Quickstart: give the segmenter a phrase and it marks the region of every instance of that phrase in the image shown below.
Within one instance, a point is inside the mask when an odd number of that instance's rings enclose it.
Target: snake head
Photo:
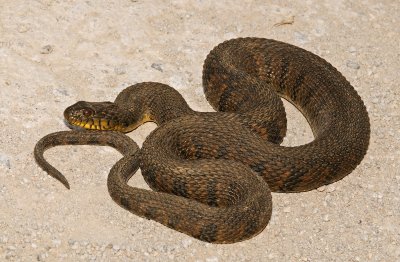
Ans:
[[[111,102],[92,102],[80,101],[65,109],[64,114],[65,119],[69,125],[86,129],[95,130],[111,130],[125,132],[132,130],[131,123],[135,123],[133,116],[129,111],[123,110],[117,105]]]

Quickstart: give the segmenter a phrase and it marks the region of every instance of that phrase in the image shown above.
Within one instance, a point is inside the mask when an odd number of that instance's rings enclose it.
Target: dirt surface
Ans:
[[[290,5],[279,1],[208,1],[204,0],[146,1],[58,1],[54,0],[12,1],[0,0],[0,260],[23,261],[196,261],[214,262],[219,261],[400,261],[400,142],[399,138],[400,120],[398,73],[400,68],[399,27],[400,2],[391,0],[341,1],[320,0],[292,1]],[[247,241],[230,245],[207,244],[131,214],[113,202],[107,191],[106,180],[110,167],[122,156],[111,148],[83,146],[65,146],[49,150],[45,157],[70,180],[71,190],[66,190],[61,183],[50,177],[35,164],[32,153],[35,142],[48,133],[67,129],[62,120],[63,109],[79,100],[98,101],[113,100],[121,90],[131,84],[144,81],[157,81],[171,85],[180,91],[195,110],[212,111],[204,97],[201,84],[202,63],[210,50],[218,43],[238,36],[254,36],[272,38],[300,46],[325,58],[340,70],[354,86],[364,100],[370,115],[372,132],[369,150],[364,160],[356,170],[339,182],[310,192],[298,194],[273,194],[273,213],[271,222],[261,234]],[[289,119],[289,132],[284,145],[300,145],[312,140],[310,129],[302,115],[286,103]],[[147,124],[128,135],[140,144],[156,125]],[[138,173],[128,184],[148,188]]]

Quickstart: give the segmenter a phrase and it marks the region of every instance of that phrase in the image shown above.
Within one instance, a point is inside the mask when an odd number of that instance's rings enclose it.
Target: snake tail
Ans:
[[[97,145],[110,146],[118,150],[121,154],[126,155],[133,154],[139,149],[137,145],[133,140],[119,132],[115,131],[99,132],[101,131],[62,131],[49,134],[39,140],[34,149],[34,157],[39,166],[51,176],[59,181],[68,189],[71,189],[68,181],[63,174],[62,174],[47,161],[44,157],[44,152],[50,148],[61,145]],[[105,132],[108,135],[104,136]]]

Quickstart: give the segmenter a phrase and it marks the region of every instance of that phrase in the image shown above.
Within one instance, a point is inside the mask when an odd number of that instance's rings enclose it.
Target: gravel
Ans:
[[[400,123],[398,72],[400,65],[398,40],[400,36],[398,28],[400,5],[397,1],[291,1],[290,5],[277,1],[200,1],[196,0],[154,1],[65,1],[43,0],[29,2],[17,1],[3,1],[0,11],[0,142],[0,261],[292,261],[400,261],[400,141],[399,137]],[[115,150],[88,146],[54,148],[46,152],[46,158],[68,178],[72,190],[67,190],[57,181],[50,177],[35,164],[32,153],[35,142],[48,133],[67,129],[62,120],[62,111],[77,100],[110,101],[127,85],[145,81],[158,81],[175,86],[195,110],[212,111],[205,99],[201,86],[201,72],[204,59],[212,47],[228,38],[237,36],[256,36],[272,38],[298,45],[326,58],[352,83],[364,101],[370,116],[371,138],[368,153],[356,170],[339,182],[300,194],[273,194],[273,214],[269,225],[263,232],[250,240],[230,245],[215,245],[204,243],[151,221],[137,217],[116,205],[107,192],[106,179],[110,168],[121,157]],[[288,133],[283,145],[299,145],[312,141],[312,133],[306,121],[294,107],[285,102],[288,115]],[[156,125],[147,124],[129,135],[140,144]],[[129,181],[130,185],[148,189],[139,172]],[[291,16],[294,22],[281,23]]]

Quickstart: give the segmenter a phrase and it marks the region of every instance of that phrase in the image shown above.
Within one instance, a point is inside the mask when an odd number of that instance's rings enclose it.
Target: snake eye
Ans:
[[[92,115],[92,111],[88,109],[83,109],[82,112],[83,115],[87,117],[91,115]]]

